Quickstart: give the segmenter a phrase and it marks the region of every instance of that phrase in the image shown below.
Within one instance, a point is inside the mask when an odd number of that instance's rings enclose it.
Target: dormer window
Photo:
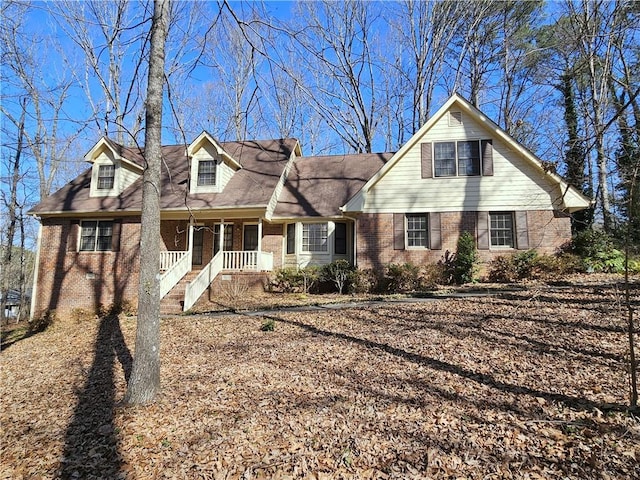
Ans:
[[[98,171],[97,188],[100,190],[109,190],[113,189],[114,185],[115,175],[115,165],[100,165]]]
[[[200,160],[198,163],[197,186],[212,186],[216,184],[216,162],[213,160]]]

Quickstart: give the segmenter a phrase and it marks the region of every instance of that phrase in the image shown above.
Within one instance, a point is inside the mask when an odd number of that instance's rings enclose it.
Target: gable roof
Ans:
[[[568,184],[558,175],[544,168],[541,160],[525,147],[514,139],[484,114],[465,99],[454,93],[445,103],[393,156],[377,173],[370,178],[362,188],[360,192],[343,205],[342,211],[362,211],[367,193],[401,160],[447,112],[454,108],[459,109],[481,124],[495,136],[504,142],[528,162],[543,176],[548,177],[551,181],[559,186],[562,194],[563,202],[569,212],[589,207],[592,201],[581,193],[578,189]]]
[[[237,160],[243,166],[233,176],[222,192],[218,193],[188,194],[189,165],[185,145],[162,146],[163,164],[161,181],[162,185],[161,210],[218,209],[233,207],[266,207],[285,167],[294,151],[299,151],[298,141],[294,139],[277,139],[272,140],[233,142],[223,142],[219,144],[229,156]],[[91,169],[88,169],[62,188],[42,201],[29,212],[32,214],[44,216],[77,213],[94,214],[123,213],[139,213],[141,209],[142,183],[141,177],[116,197],[90,197]],[[109,140],[111,146],[119,147],[131,158],[143,161],[142,150],[122,147]]]
[[[392,157],[393,153],[379,153],[377,154],[363,154],[324,156],[303,157],[296,159],[288,176],[274,213],[274,218],[317,217],[342,216],[340,207],[357,193],[368,180]]]

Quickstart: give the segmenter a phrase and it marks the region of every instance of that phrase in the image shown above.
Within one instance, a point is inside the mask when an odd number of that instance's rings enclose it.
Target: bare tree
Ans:
[[[141,218],[140,275],[138,293],[138,320],[136,334],[135,356],[124,402],[131,404],[144,404],[153,401],[160,388],[160,284],[158,272],[160,244],[160,204],[162,149],[161,137],[162,129],[162,109],[165,78],[165,46],[169,23],[170,0],[155,0],[154,5],[151,33],[146,105],[144,158],[146,163],[143,175],[143,194]]]

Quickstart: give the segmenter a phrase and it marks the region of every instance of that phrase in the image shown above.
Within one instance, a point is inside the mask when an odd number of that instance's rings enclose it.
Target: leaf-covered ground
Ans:
[[[17,342],[0,355],[1,478],[243,478],[333,478],[606,479],[640,478],[640,422],[625,411],[629,390],[625,364],[627,341],[620,295],[612,285],[542,286],[515,293],[503,292],[490,297],[451,299],[406,304],[389,302],[341,310],[274,312],[266,317],[243,315],[174,317],[162,321],[162,394],[154,405],[133,408],[121,406],[134,343],[135,317],[80,322],[61,321],[45,332]],[[275,319],[275,331],[265,333],[259,329],[268,318]],[[633,298],[637,308],[640,293],[636,284]]]

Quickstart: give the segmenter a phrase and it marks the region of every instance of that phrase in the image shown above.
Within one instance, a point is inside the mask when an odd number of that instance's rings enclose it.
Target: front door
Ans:
[[[203,257],[203,248],[204,230],[200,229],[196,230],[194,228],[193,233],[193,240],[192,261],[192,265],[202,265]]]
[[[254,224],[244,224],[243,247],[243,251],[258,251],[258,225]]]

